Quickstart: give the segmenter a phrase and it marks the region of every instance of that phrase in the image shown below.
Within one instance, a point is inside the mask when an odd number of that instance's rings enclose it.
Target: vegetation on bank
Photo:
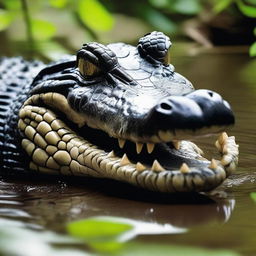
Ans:
[[[85,41],[98,40],[100,35],[112,30],[119,21],[116,14],[121,14],[129,17],[133,17],[147,26],[152,29],[160,30],[170,35],[189,36],[196,40],[201,36],[206,36],[203,32],[199,30],[200,36],[189,33],[182,29],[187,21],[196,20],[215,32],[205,40],[213,40],[214,45],[216,40],[213,38],[222,37],[224,32],[238,30],[237,38],[232,35],[227,35],[228,40],[224,37],[228,44],[235,44],[240,43],[239,38],[249,37],[247,41],[251,46],[249,51],[251,56],[256,56],[256,42],[253,43],[253,33],[256,35],[256,7],[255,0],[146,0],[138,1],[134,0],[126,1],[112,0],[114,1],[95,0],[0,0],[0,35],[7,43],[17,51],[17,45],[21,44],[21,48],[25,49],[31,57],[34,53],[50,58],[49,51],[64,53],[69,52],[72,48],[71,40],[69,31],[83,31],[85,36]],[[69,27],[65,35],[61,34],[62,30],[65,30]],[[249,30],[248,34],[244,35],[244,30]],[[223,24],[219,27],[218,20]],[[216,33],[216,30],[221,31],[221,33]],[[7,53],[11,49],[5,49]]]

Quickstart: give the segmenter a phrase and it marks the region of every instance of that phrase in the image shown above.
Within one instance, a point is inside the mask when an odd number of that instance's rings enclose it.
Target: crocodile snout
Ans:
[[[201,89],[188,94],[187,95],[186,97],[192,100],[198,104],[202,110],[203,112],[203,116],[205,125],[210,126],[217,125],[221,126],[232,125],[234,124],[235,120],[233,113],[230,106],[227,101],[224,100],[218,93],[208,90]]]
[[[159,104],[157,104],[154,110],[154,116],[156,123],[162,129],[174,130],[175,129],[194,129],[199,128],[202,124],[202,118],[203,114],[202,110],[198,104],[194,100],[181,96],[169,96],[161,101]]]
[[[234,124],[234,116],[231,109],[229,105],[218,93],[208,90],[197,90],[193,92],[183,96],[169,96],[161,100],[155,107],[151,116],[154,126],[158,126],[161,130],[174,130],[179,129],[194,130],[206,127],[217,126],[225,126]]]

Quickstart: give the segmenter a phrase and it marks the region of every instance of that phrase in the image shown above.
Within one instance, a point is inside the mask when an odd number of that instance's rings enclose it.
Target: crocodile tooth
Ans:
[[[222,152],[225,154],[229,153],[228,152],[228,148],[226,144],[225,144],[222,149]]]
[[[121,167],[122,166],[126,165],[131,164],[131,163],[126,154],[124,154],[120,162]]]
[[[210,165],[208,167],[212,169],[216,169],[218,167],[217,163],[215,159],[212,159]]]
[[[230,155],[224,155],[221,160],[221,164],[224,166],[225,166],[231,163],[232,161],[232,156]]]
[[[124,146],[126,141],[123,139],[119,138],[118,141],[120,149],[121,148],[125,147]]]
[[[157,171],[158,172],[165,171],[165,170],[157,160],[154,160],[154,161],[151,168],[152,171]]]
[[[228,138],[228,136],[226,132],[222,132],[218,139],[219,143],[221,144],[225,143]]]
[[[221,152],[222,150],[222,148],[218,139],[215,143],[216,148]]]
[[[167,142],[171,140],[172,136],[171,132],[167,131],[162,131],[161,129],[158,133],[159,136],[162,141]]]
[[[147,150],[150,155],[153,151],[155,146],[155,144],[154,143],[147,143]]]
[[[201,155],[202,157],[204,154],[204,153],[202,149],[200,148],[195,144],[193,144],[193,148],[197,154]]]
[[[181,145],[180,141],[175,140],[175,141],[172,142],[174,147],[175,147],[176,150],[179,150],[180,149],[180,145]]]
[[[180,168],[180,172],[185,173],[189,173],[190,171],[190,169],[186,163],[183,163]]]
[[[236,163],[232,162],[232,164],[231,162],[228,168],[229,170],[230,171],[232,172],[235,171],[236,167]]]
[[[137,154],[141,153],[143,147],[143,143],[140,143],[136,142],[136,148]]]
[[[115,157],[114,151],[113,150],[107,154],[107,157]]]
[[[136,164],[136,170],[139,171],[144,171],[146,168],[144,165],[139,162]]]

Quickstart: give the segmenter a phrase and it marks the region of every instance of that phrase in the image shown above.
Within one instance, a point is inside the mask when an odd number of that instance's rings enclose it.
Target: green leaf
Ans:
[[[80,18],[83,23],[87,26],[93,30],[100,31],[106,31],[111,30],[114,24],[114,19],[113,17],[103,5],[97,0],[78,0],[77,11]]]
[[[13,17],[10,12],[2,9],[0,9],[0,31],[4,30],[9,27],[9,26],[11,23],[13,19]]]
[[[236,2],[240,11],[245,15],[252,18],[256,18],[256,7],[251,6],[244,4],[242,0],[237,0]]]
[[[253,32],[256,37],[256,26],[253,31]]]
[[[5,6],[8,10],[16,11],[20,11],[21,9],[21,1],[19,0],[6,0],[3,2]]]
[[[223,11],[228,8],[231,4],[232,2],[233,4],[234,0],[218,0],[215,5],[214,4],[213,10],[215,13],[219,13]]]
[[[153,6],[157,8],[165,8],[167,5],[168,7],[169,1],[167,0],[149,0],[149,3]]]
[[[243,1],[249,4],[255,5],[256,4],[255,0],[245,0]]]
[[[103,252],[107,253],[119,251],[123,247],[124,243],[120,239],[121,235],[132,230],[133,229],[133,225],[127,223],[119,218],[115,218],[111,217],[112,218],[102,217],[94,217],[96,218],[91,218],[83,220],[72,222],[67,225],[67,230],[69,234],[75,237],[84,239],[87,244],[93,249],[99,252]]]
[[[49,0],[50,5],[55,8],[62,8],[66,7],[66,6],[68,2],[68,0]]]
[[[251,192],[250,195],[251,199],[256,203],[256,192]],[[256,53],[256,42],[254,43],[255,47],[255,55]]]
[[[109,253],[115,253],[119,251],[124,247],[124,243],[111,240],[107,240],[109,241],[90,242],[88,242],[88,245],[93,249],[96,251],[100,252]]]
[[[133,227],[131,224],[123,223],[119,221],[116,221],[112,218],[111,220],[103,217],[99,218],[91,218],[83,220],[72,222],[67,225],[67,232],[73,236],[86,239],[91,239],[112,238],[122,234],[132,229]]]
[[[177,0],[172,4],[171,9],[178,13],[188,15],[193,15],[199,13],[201,10],[202,9],[200,4],[198,0]]]
[[[168,33],[173,33],[176,31],[177,27],[175,23],[173,22],[160,12],[154,9],[149,7],[145,7],[141,13],[144,19],[148,21],[148,23],[155,27],[158,30]]]
[[[32,28],[32,32],[34,37],[38,40],[47,40],[51,38],[55,35],[56,31],[56,27],[51,23],[47,21],[41,20],[32,20],[32,24],[31,22]]]
[[[38,52],[47,59],[52,61],[53,60],[57,60],[61,59],[62,56],[68,54],[68,51],[61,45],[53,40],[49,40],[45,41],[36,41],[35,44],[35,48],[36,52]]]

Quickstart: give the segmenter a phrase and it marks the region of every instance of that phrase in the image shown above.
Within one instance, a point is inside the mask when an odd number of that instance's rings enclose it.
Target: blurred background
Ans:
[[[162,31],[168,35],[175,41],[190,43],[194,42],[208,48],[218,45],[243,45],[250,46],[247,50],[251,56],[256,56],[256,0],[250,0],[134,0],[125,1],[115,0],[0,0],[0,55],[4,56],[21,55],[31,58],[36,57],[46,60],[52,60],[64,53],[74,53],[84,43],[91,41],[97,41],[104,43],[119,41],[130,43],[136,43],[138,38],[152,30]]]
[[[86,256],[88,252],[107,253],[111,252],[115,255],[140,256],[144,255],[173,256],[181,255],[198,256],[256,256],[256,241],[254,220],[256,209],[256,170],[255,153],[256,137],[255,133],[256,121],[256,58],[256,13],[256,0],[0,0],[0,56],[23,56],[28,59],[54,60],[65,54],[74,54],[85,42],[96,41],[106,44],[119,41],[136,44],[139,38],[150,31],[157,30],[162,31],[170,37],[173,43],[171,54],[176,70],[192,81],[196,88],[203,88],[217,91],[230,103],[236,116],[236,125],[229,135],[235,135],[240,148],[239,167],[235,174],[210,195],[213,199],[203,196],[180,199],[177,195],[162,197],[135,189],[105,181],[87,180],[76,182],[68,179],[52,180],[48,179],[22,180],[18,178],[10,181],[0,176],[0,255],[31,256],[68,256]],[[203,148],[206,155],[219,159],[212,144],[214,136],[197,140],[198,145]],[[119,217],[116,219],[99,219],[98,216]],[[79,221],[85,217],[84,223]],[[82,228],[86,233],[81,233]]]

